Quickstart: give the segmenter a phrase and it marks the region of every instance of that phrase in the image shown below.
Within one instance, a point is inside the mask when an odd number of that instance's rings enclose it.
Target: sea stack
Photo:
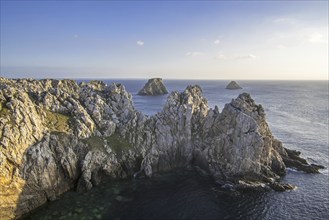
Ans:
[[[226,89],[236,90],[237,89],[241,89],[243,88],[239,86],[237,82],[233,81],[231,81],[226,87]]]
[[[145,85],[138,93],[138,95],[142,95],[153,96],[159,95],[168,94],[168,92],[166,88],[163,83],[162,79],[160,78],[151,78],[153,79],[149,79],[147,83]]]

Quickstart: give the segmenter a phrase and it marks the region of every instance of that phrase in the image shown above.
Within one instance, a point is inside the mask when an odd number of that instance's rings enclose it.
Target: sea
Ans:
[[[301,156],[305,158],[311,163],[320,164],[326,167],[318,174],[308,174],[288,168],[287,175],[280,180],[298,187],[292,191],[280,192],[269,191],[265,192],[248,191],[240,192],[223,190],[210,178],[192,170],[183,169],[157,175],[151,178],[131,178],[124,180],[105,179],[103,183],[84,194],[79,194],[74,191],[65,192],[57,201],[49,202],[24,219],[42,220],[53,219],[82,220],[93,219],[124,220],[145,219],[149,220],[164,219],[197,219],[204,220],[211,219],[218,220],[223,219],[232,220],[236,219],[247,220],[261,219],[272,220],[280,219],[311,220],[329,220],[329,152],[328,135],[329,101],[328,81],[237,81],[244,88],[240,90],[228,90],[224,88],[230,81],[218,80],[163,80],[169,92],[176,91],[182,92],[189,85],[200,85],[211,109],[217,105],[220,109],[243,92],[250,93],[255,102],[262,105],[265,110],[267,121],[273,134],[277,139],[281,140],[286,148],[297,150],[302,152]],[[147,115],[153,115],[162,110],[168,95],[150,97],[146,96],[138,96],[137,92],[144,86],[146,80],[109,79],[104,81],[108,84],[113,83],[122,83],[132,95],[135,108]]]

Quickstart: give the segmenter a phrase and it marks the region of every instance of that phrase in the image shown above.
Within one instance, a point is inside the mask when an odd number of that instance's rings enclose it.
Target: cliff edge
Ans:
[[[293,188],[288,184],[279,183],[280,176],[285,175],[286,167],[294,167],[302,171],[316,173],[321,166],[310,165],[298,155],[301,153],[284,148],[281,142],[273,137],[265,118],[265,110],[246,93],[240,95],[225,106],[221,113],[217,107],[210,109],[199,85],[189,86],[182,93],[174,92],[170,94],[162,111],[150,117],[134,109],[132,97],[121,83],[108,85],[101,81],[77,84],[74,80],[44,80],[22,79],[12,80],[0,77],[0,219],[11,219],[18,218],[50,200],[54,200],[65,191],[73,188],[80,192],[88,190],[99,183],[102,175],[109,175],[115,178],[143,175],[151,177],[155,172],[168,171],[182,167],[197,167],[212,176],[222,184],[231,183],[236,188],[264,188],[282,191]]]

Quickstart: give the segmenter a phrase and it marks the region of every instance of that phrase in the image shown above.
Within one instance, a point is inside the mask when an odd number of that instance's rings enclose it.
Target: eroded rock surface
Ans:
[[[145,85],[138,93],[138,95],[143,95],[152,96],[168,94],[168,92],[166,88],[163,83],[162,79],[160,78],[151,78],[153,79],[149,79],[147,83]]]
[[[143,175],[151,177],[154,173],[171,170],[182,167],[195,167],[212,176],[223,186],[234,185],[237,189],[254,188],[270,188],[280,191],[290,189],[294,186],[279,183],[279,177],[285,174],[286,166],[309,172],[318,172],[320,166],[310,165],[300,157],[298,152],[284,148],[281,142],[273,137],[266,121],[264,110],[261,105],[257,105],[248,93],[244,93],[232,100],[220,113],[217,106],[210,110],[199,86],[188,86],[183,93],[174,92],[170,94],[162,111],[151,117],[135,110],[132,101],[132,97],[121,84],[107,85],[99,80],[78,84],[72,80],[37,80],[27,79],[11,80],[0,77],[0,219],[10,219],[17,218],[50,200],[54,200],[62,193],[73,188],[80,192],[88,190],[99,183],[102,175],[109,175],[115,178],[122,178]]]

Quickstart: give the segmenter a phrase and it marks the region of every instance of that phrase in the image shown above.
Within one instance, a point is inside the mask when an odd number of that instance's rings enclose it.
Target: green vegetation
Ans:
[[[64,132],[68,132],[70,128],[70,124],[71,118],[70,116],[59,113],[54,112],[46,110],[46,116],[45,125],[52,131]]]
[[[84,139],[84,142],[88,144],[91,148],[92,149],[96,149],[100,150],[104,149],[103,147],[105,144],[105,140],[107,141],[107,145],[114,151],[117,156],[121,156],[123,152],[127,151],[132,148],[132,145],[125,139],[121,137],[117,134],[113,134],[113,135],[106,137],[102,137],[94,136]]]
[[[99,150],[103,149],[104,143],[105,145],[104,140],[105,139],[97,136],[94,136],[87,138],[83,140],[87,145],[88,143],[88,146],[90,146],[92,150]]]
[[[0,118],[6,116],[10,113],[10,110],[4,105],[2,104],[4,103],[0,103]]]
[[[114,152],[118,155],[122,154],[122,152],[127,151],[132,148],[132,145],[125,139],[121,137],[117,134],[113,134],[112,136],[106,138],[109,145]]]

